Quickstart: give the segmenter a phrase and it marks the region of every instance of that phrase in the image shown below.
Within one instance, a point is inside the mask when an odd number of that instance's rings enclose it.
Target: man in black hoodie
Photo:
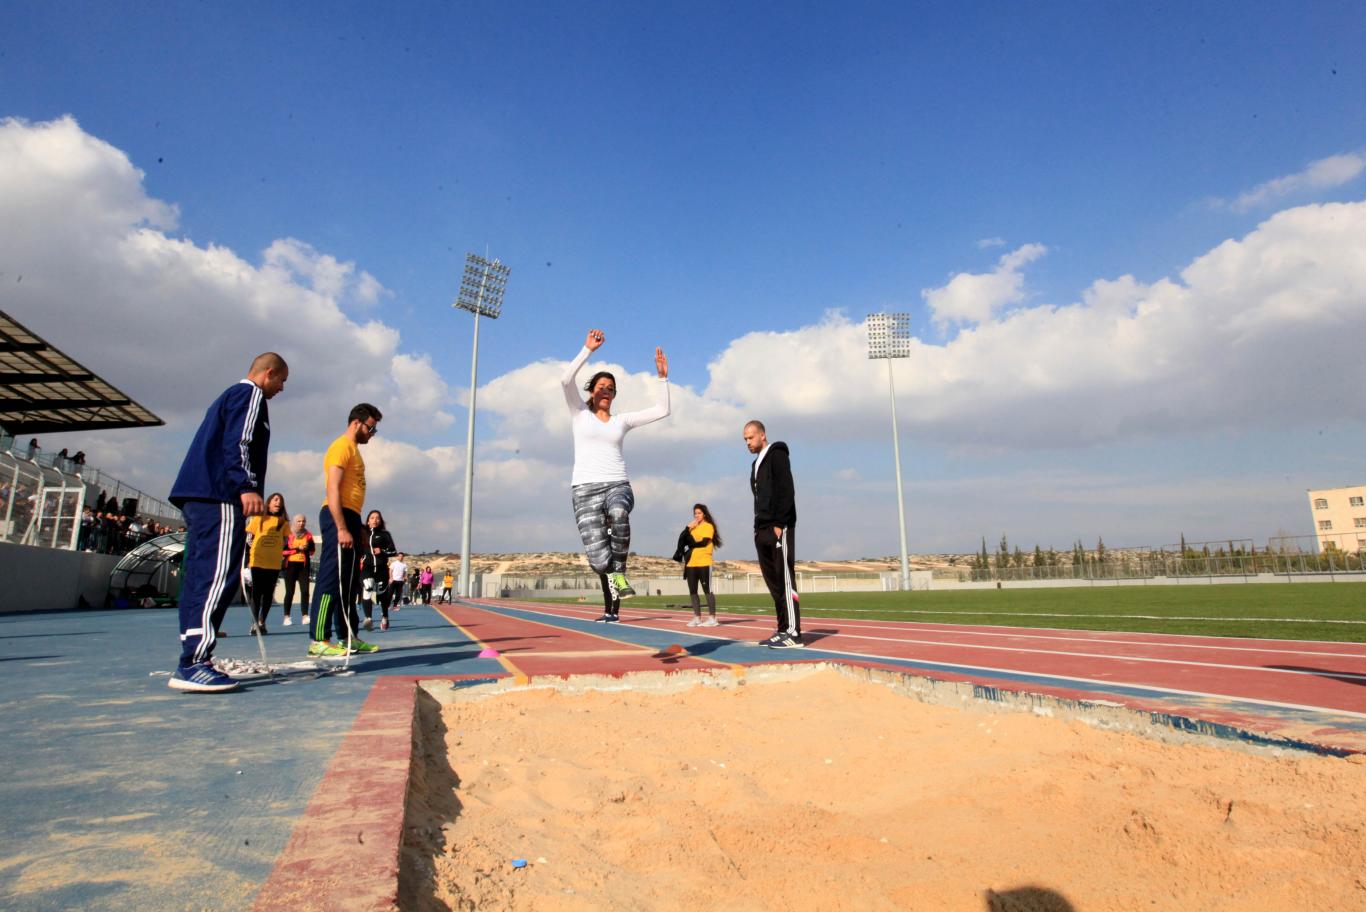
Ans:
[[[763,422],[752,420],[744,426],[744,439],[750,452],[757,455],[751,469],[751,487],[754,497],[755,541],[760,569],[774,602],[777,619],[777,633],[758,644],[774,648],[802,648],[799,602],[794,583],[795,548],[794,539],[796,516],[794,484],[790,466],[788,446],[782,442],[769,443]]]

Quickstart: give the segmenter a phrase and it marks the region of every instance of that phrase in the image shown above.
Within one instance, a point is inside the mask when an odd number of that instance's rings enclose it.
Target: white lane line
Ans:
[[[1366,680],[1366,674],[1358,673],[1275,668],[1254,665],[1202,662],[1189,660],[1093,653],[969,643],[947,643],[939,641],[909,638],[872,636],[839,632],[829,639],[851,639],[933,647],[974,649],[1014,653],[1158,664],[1319,677],[1327,677],[1351,681]],[[728,639],[730,638],[698,633],[694,635],[712,638]],[[728,628],[743,627],[750,630],[750,625],[727,624]],[[536,612],[555,616],[554,612]],[[883,654],[882,658],[899,658]]]
[[[1233,694],[1224,694],[1175,688],[1157,684],[1099,679],[1059,673],[939,661],[910,657],[900,657],[846,650],[825,649],[833,654],[877,661],[904,661],[956,671],[960,673],[977,671],[1008,675],[1019,675],[1095,685],[1108,688],[1127,687],[1162,694],[1175,694],[1304,711],[1325,712],[1353,718],[1366,719],[1366,713],[1333,707],[1283,702]],[[1053,655],[1068,655],[1046,650],[1022,650],[1005,647],[978,647],[1016,652],[1030,651]],[[557,613],[518,605],[518,610],[555,617]],[[689,635],[732,642],[743,642],[712,634],[693,633]],[[1173,660],[1149,660],[1170,664],[1207,665]],[[876,639],[899,643],[906,641],[872,637],[857,637],[861,639]],[[1236,666],[1225,666],[1238,670],[1271,670]],[[750,630],[751,625],[727,624],[728,628],[743,627]],[[1117,658],[1122,660],[1130,658],[1083,655],[1089,658]],[[1291,672],[1298,674],[1318,674],[1313,672]],[[814,645],[815,649],[822,650],[821,645]],[[928,645],[946,645],[932,642]]]

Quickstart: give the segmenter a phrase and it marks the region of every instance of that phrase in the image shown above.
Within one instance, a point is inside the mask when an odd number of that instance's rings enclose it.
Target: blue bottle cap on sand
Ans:
[[[511,863],[513,868],[516,869],[527,867],[527,860],[518,858],[520,859],[513,859]]]

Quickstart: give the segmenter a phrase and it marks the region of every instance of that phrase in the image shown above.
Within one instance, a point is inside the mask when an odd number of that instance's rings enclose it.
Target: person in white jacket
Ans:
[[[615,375],[605,371],[596,372],[584,386],[588,401],[580,398],[576,379],[578,371],[606,339],[600,329],[589,330],[584,346],[569,365],[562,379],[564,396],[570,410],[575,453],[571,483],[574,512],[589,564],[595,572],[605,575],[613,602],[635,595],[625,574],[630,541],[629,515],[635,503],[621,448],[626,432],[670,415],[667,360],[661,347],[655,349],[655,364],[659,381],[654,407],[613,416],[611,408],[617,393]]]

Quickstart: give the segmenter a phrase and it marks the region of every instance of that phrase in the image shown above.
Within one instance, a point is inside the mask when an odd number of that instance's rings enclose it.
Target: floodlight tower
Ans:
[[[475,413],[479,335],[479,317],[484,316],[495,319],[500,315],[502,300],[510,269],[495,259],[491,261],[470,252],[466,257],[466,262],[458,296],[452,307],[471,311],[474,315],[473,349],[468,416],[467,447],[459,594],[470,598],[470,551],[472,520],[472,496],[474,457]]]
[[[903,497],[895,396],[892,368],[892,359],[909,357],[911,336],[910,325],[910,315],[906,313],[883,313],[868,315],[866,322],[868,337],[868,356],[870,360],[882,359],[887,361],[890,399],[900,541],[901,586],[904,591],[910,591],[910,577],[906,535],[906,526]]]

